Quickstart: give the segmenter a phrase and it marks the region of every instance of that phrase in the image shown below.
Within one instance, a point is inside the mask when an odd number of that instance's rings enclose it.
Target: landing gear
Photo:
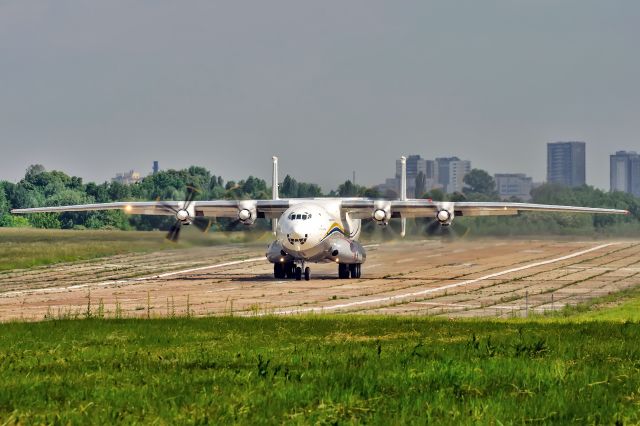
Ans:
[[[361,264],[352,264],[350,265],[349,266],[349,270],[351,278],[360,278],[361,276]]]
[[[290,279],[294,278],[295,274],[295,265],[293,262],[289,262],[284,264],[285,278]]]
[[[306,281],[310,280],[311,273],[309,267],[305,267],[304,262],[300,263],[300,266],[296,266],[295,262],[288,262],[286,263],[274,263],[274,275],[275,279],[294,279],[300,281],[303,277]]]
[[[340,279],[348,279],[349,277],[349,265],[341,263],[339,263],[338,268],[338,275]]]
[[[274,263],[274,277],[277,279],[281,279],[285,278],[286,275],[285,271],[285,267],[288,265],[281,263]]]
[[[361,278],[361,264],[344,264],[340,263],[338,266],[338,275],[340,279],[357,278]]]

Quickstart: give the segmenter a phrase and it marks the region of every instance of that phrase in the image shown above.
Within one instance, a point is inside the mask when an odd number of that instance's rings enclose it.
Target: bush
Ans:
[[[0,217],[0,227],[17,227],[15,228],[24,227],[32,227],[28,219],[24,217],[20,216],[14,216],[9,214],[5,214]]]

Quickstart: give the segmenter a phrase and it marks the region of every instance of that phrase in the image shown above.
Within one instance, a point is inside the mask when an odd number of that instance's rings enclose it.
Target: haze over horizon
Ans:
[[[156,159],[163,169],[201,165],[230,181],[253,175],[269,179],[271,155],[279,155],[281,179],[288,173],[301,181],[320,183],[324,189],[335,188],[356,170],[359,184],[374,185],[393,175],[397,157],[417,153],[426,158],[455,155],[491,173],[523,172],[542,182],[546,174],[546,142],[578,140],[587,142],[587,183],[607,190],[609,186],[609,155],[618,150],[640,150],[640,84],[640,59],[636,44],[640,37],[640,3],[630,0],[610,2],[583,0],[525,2],[521,1],[392,2],[369,1],[301,3],[296,1],[246,2],[162,2],[147,0],[78,3],[66,0],[27,2],[0,0],[0,180],[19,181],[28,165],[39,163],[99,183],[131,168],[147,174]]]

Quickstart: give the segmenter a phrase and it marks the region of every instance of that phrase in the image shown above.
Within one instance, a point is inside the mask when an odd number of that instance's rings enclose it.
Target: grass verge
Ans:
[[[449,424],[576,423],[639,423],[640,415],[640,323],[590,322],[586,323],[550,322],[446,321],[420,318],[310,316],[294,318],[179,318],[156,320],[72,320],[0,324],[0,417],[4,424],[53,423],[142,423],[179,424],[223,423],[262,424],[285,423],[365,423],[382,424],[431,423]]]

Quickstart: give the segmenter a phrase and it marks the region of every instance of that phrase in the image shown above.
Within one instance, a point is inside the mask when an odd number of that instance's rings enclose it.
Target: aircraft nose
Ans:
[[[291,231],[291,237],[296,238],[304,238],[306,237],[308,233],[306,230],[306,228],[303,224],[297,223],[292,226]]]

